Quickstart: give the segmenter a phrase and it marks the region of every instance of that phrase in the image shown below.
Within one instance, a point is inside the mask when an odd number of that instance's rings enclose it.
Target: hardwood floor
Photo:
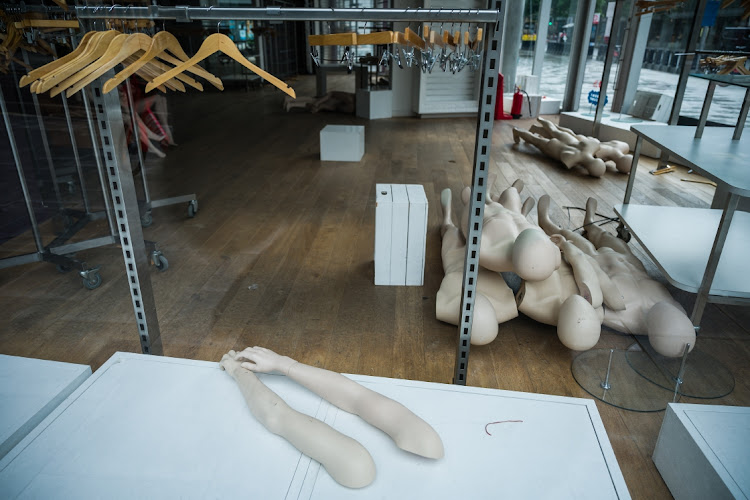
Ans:
[[[412,117],[367,122],[352,115],[282,111],[282,94],[268,87],[257,91],[194,92],[169,98],[176,143],[163,161],[149,156],[148,176],[153,199],[196,192],[201,208],[196,218],[186,219],[186,205],[154,209],[154,225],[143,230],[146,238],[157,242],[169,260],[168,272],[151,271],[165,355],[217,361],[226,350],[262,345],[310,364],[342,372],[448,383],[452,382],[456,327],[435,320],[435,296],[441,280],[439,193],[448,186],[456,193],[471,180],[475,118],[420,120]],[[32,264],[0,271],[0,353],[88,364],[95,370],[116,351],[140,352],[120,247],[109,246],[79,253],[91,265],[102,265],[103,286],[93,291],[85,290],[73,274],[59,274],[51,264]],[[575,355],[559,342],[554,329],[521,316],[503,325],[495,342],[471,350],[468,383],[475,386],[588,398],[570,374]],[[627,176],[612,172],[597,180],[578,170],[566,170],[528,145],[513,146],[510,124],[528,128],[530,121],[497,122],[493,131],[492,165],[497,191],[522,178],[527,196],[551,195],[553,220],[570,229],[581,226],[582,212],[564,207],[583,207],[589,195],[599,199],[599,213],[613,215],[611,206],[622,201]],[[422,184],[430,202],[424,287],[377,287],[373,286],[374,184],[378,182]],[[671,497],[651,459],[664,412],[637,413],[596,402],[633,498],[667,498]],[[683,398],[683,402],[750,406],[750,314],[746,308],[708,305],[697,345],[733,371],[736,386],[730,395],[709,401]],[[633,202],[663,205],[708,206],[713,187],[681,181],[687,170],[658,176],[648,174],[652,165],[638,170]],[[319,162],[319,130],[327,123],[366,125],[366,154],[360,163]],[[633,343],[632,337],[604,330],[597,348],[625,348]],[[30,250],[28,233],[0,247],[4,256]],[[310,94],[314,80],[305,76],[293,83],[299,95]],[[689,311],[694,296],[669,288]],[[636,255],[648,261],[634,241]],[[646,263],[654,276],[659,276],[653,264]]]

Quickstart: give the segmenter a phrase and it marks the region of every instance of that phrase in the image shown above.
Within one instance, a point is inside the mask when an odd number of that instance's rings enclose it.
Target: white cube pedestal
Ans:
[[[392,90],[378,90],[372,91],[364,89],[357,89],[356,94],[356,116],[368,119],[383,119],[392,117]]]
[[[375,252],[375,285],[421,286],[423,284],[428,203],[422,185],[376,184],[376,195]]]
[[[713,405],[679,404],[668,404],[653,456],[653,460],[662,477],[676,500],[699,499],[750,498],[750,408]]]
[[[364,154],[365,144],[365,133],[364,126],[344,125],[327,125],[320,131],[320,147],[321,161],[341,161],[356,162],[360,161]]]

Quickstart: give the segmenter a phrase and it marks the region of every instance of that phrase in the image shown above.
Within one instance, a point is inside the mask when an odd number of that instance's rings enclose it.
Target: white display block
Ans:
[[[364,89],[356,89],[356,116],[368,119],[378,119],[391,118],[393,114],[392,110],[393,92],[390,90],[376,90],[372,91]]]
[[[376,206],[375,229],[375,244],[374,257],[375,277],[374,279],[375,285],[390,285],[390,279],[391,232],[391,224],[393,211],[391,185],[389,184],[376,184]]]
[[[520,118],[533,118],[541,115],[540,111],[542,99],[542,95],[536,95],[528,94],[530,95],[523,94],[522,108]],[[514,93],[506,93],[503,98],[504,112],[510,114],[512,107],[513,97]]]
[[[399,450],[388,436],[360,419],[335,407],[281,375],[260,375],[260,379],[296,410],[322,420],[365,445],[376,463],[377,475],[373,483],[362,489],[352,490],[335,483],[324,469],[255,421],[232,378],[220,370],[217,363],[123,353],[117,353],[0,462],[0,497],[4,499],[27,498],[249,498],[324,499],[353,498],[576,498],[587,499],[630,498],[595,404],[591,400],[354,375],[348,377],[407,406],[434,427],[444,442],[445,458],[435,461]],[[521,422],[493,423],[508,420]]]
[[[680,404],[669,404],[667,409],[652,459],[675,499],[697,499],[750,498],[750,418],[750,408],[712,405]]]
[[[424,273],[426,238],[428,211],[428,202],[422,185],[406,185],[409,203],[407,247],[406,272],[405,284],[408,286],[422,286],[424,282]]]
[[[0,459],[4,456],[59,405],[65,399],[91,375],[90,366],[5,355],[0,355]]]
[[[357,162],[361,160],[364,154],[365,146],[365,130],[364,126],[349,125],[327,125],[320,131],[320,152],[322,161],[340,161]]]
[[[522,90],[531,95],[539,93],[539,77],[537,76],[525,74],[521,74],[516,76],[516,85]]]
[[[561,100],[543,96],[539,108],[539,115],[549,115],[560,114],[561,104]]]
[[[375,236],[375,285],[410,286],[419,286],[423,285],[428,204],[422,185],[376,184],[376,213]]]

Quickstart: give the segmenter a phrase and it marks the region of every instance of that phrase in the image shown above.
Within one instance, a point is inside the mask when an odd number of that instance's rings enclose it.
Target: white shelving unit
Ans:
[[[750,302],[750,264],[744,254],[750,243],[750,213],[736,211],[740,197],[750,197],[750,138],[734,139],[732,128],[706,127],[701,138],[695,138],[696,126],[635,125],[630,128],[637,136],[632,166],[623,204],[614,207],[622,222],[648,253],[669,281],[677,287],[698,294],[691,316],[694,325],[699,326],[705,305],[709,302],[741,304]],[[717,191],[711,209],[672,207],[638,206],[630,203],[639,157],[644,139],[717,184]]]

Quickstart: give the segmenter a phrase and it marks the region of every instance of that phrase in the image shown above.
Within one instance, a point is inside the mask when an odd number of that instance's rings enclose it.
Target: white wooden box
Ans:
[[[372,91],[364,89],[357,89],[356,94],[356,116],[368,119],[378,119],[391,118],[393,114],[392,109],[393,105],[392,100],[393,92],[390,90],[376,90]]]
[[[288,442],[264,429],[252,416],[234,382],[216,363],[118,352],[0,462],[0,498],[108,498],[256,498],[260,499],[415,498],[539,498],[624,499],[630,497],[594,402],[590,400],[354,375],[348,377],[407,406],[434,427],[444,441],[445,457],[440,460],[426,459],[398,449],[387,435],[353,415],[343,412],[281,375],[261,375],[260,379],[296,410],[320,419],[363,444],[373,456],[377,470],[376,480],[366,488],[352,491],[335,483],[323,468],[291,446]],[[493,423],[508,419],[522,422]]]
[[[91,375],[90,366],[5,355],[0,355],[0,459],[4,456],[59,405],[66,398]]]
[[[412,286],[423,286],[428,203],[422,185],[376,184],[376,213],[375,236],[375,285]]]
[[[340,161],[357,162],[361,160],[364,154],[365,148],[365,127],[353,125],[327,125],[320,131],[320,152],[322,161]]]
[[[679,404],[668,404],[653,456],[653,461],[676,500],[697,499],[750,498],[750,408],[713,405]]]

